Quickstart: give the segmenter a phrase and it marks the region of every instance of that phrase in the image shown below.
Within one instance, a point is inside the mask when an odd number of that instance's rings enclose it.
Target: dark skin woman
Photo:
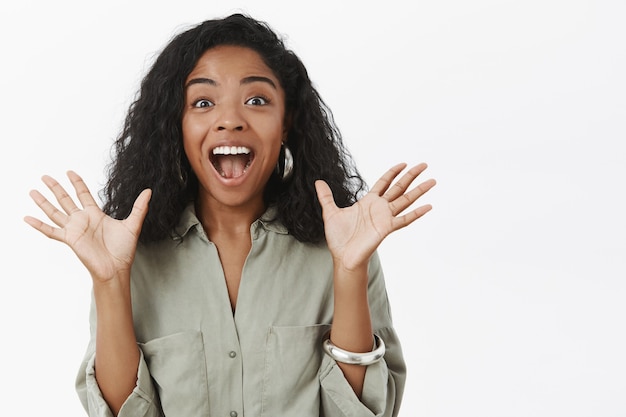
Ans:
[[[151,317],[137,317],[132,294],[138,246],[148,248],[167,240],[189,241],[176,229],[186,208],[193,212],[207,238],[217,249],[232,315],[237,312],[240,287],[253,246],[252,225],[272,208],[271,221],[284,226],[294,245],[325,250],[332,264],[328,278],[332,288],[332,298],[329,343],[356,356],[370,352],[377,342],[368,292],[371,277],[368,269],[378,246],[389,234],[414,222],[430,210],[430,205],[410,207],[436,183],[432,178],[412,187],[413,182],[427,167],[422,163],[408,169],[404,162],[391,168],[368,190],[345,149],[330,112],[311,83],[304,66],[266,24],[239,14],[207,21],[175,37],[164,49],[142,82],[136,101],[131,105],[122,131],[114,145],[115,153],[103,195],[105,203],[101,210],[80,175],[70,171],[67,175],[76,193],[75,199],[54,179],[45,175],[42,180],[56,198],[56,206],[36,190],[30,195],[52,223],[26,216],[25,221],[46,236],[69,246],[88,270],[93,282],[93,297],[97,327],[95,331],[95,379],[104,401],[114,415],[123,415],[123,406],[138,385],[138,374],[145,352],[138,348],[137,326]],[[364,388],[368,366],[333,359],[355,396],[367,404]],[[401,388],[394,401],[386,400],[384,415],[397,415]],[[155,415],[165,415],[166,405],[154,405]]]

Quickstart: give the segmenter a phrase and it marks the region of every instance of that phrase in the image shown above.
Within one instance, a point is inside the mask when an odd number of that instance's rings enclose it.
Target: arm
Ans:
[[[92,417],[114,417],[114,413],[104,397],[96,377],[95,365],[96,359],[97,325],[95,297],[92,291],[92,300],[89,317],[90,340],[76,377],[76,392],[87,414]],[[139,352],[139,363],[136,375],[136,385],[129,396],[125,400],[117,415],[119,417],[163,417],[160,401],[157,390],[152,379],[151,371],[148,367],[147,360],[141,348]]]
[[[132,314],[129,276],[122,276],[103,283],[94,284],[93,290],[96,308],[97,321],[96,336],[95,375],[103,397],[115,415],[117,415],[122,405],[132,392],[137,382],[137,375],[140,355],[134,331]]]
[[[96,364],[98,384],[105,400],[115,415],[135,387],[140,356],[134,334],[130,296],[130,270],[134,257],[141,227],[146,214],[151,191],[146,190],[139,195],[129,217],[124,220],[117,220],[105,215],[97,205],[83,180],[75,172],[67,172],[82,208],[77,207],[74,201],[59,183],[51,177],[44,176],[42,180],[53,193],[62,210],[58,209],[36,190],[30,194],[34,201],[57,227],[52,226],[32,217],[25,217],[26,222],[49,238],[65,243],[72,249],[92,276],[97,316],[96,349]]]
[[[334,309],[333,320],[330,337],[335,345],[352,352],[367,352],[373,349],[373,334],[367,294],[367,265],[354,270],[346,270],[335,264],[334,269]],[[346,378],[358,397],[361,397],[365,375],[367,367],[363,366],[338,363]]]
[[[334,314],[331,332],[331,339],[335,345],[352,352],[369,352],[373,345],[372,329],[367,290],[368,282],[368,264],[371,257],[384,238],[393,232],[409,225],[432,209],[430,205],[425,205],[400,215],[420,197],[435,185],[435,181],[431,179],[424,182],[407,192],[410,185],[426,168],[426,164],[420,164],[410,169],[391,187],[392,182],[407,165],[399,164],[392,168],[379,179],[369,193],[351,207],[340,209],[335,205],[330,188],[322,181],[316,182],[316,188],[322,209],[327,242],[333,258],[334,272],[334,293],[335,297]],[[362,394],[367,367],[338,363],[346,379],[358,397]]]

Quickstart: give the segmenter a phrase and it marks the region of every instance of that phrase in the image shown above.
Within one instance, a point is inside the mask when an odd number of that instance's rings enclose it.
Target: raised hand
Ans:
[[[148,209],[151,191],[146,189],[139,195],[129,216],[123,220],[117,220],[108,216],[100,209],[82,178],[70,170],[67,175],[73,186],[82,208],[78,207],[73,199],[56,180],[46,175],[41,179],[52,192],[62,210],[58,209],[36,190],[30,191],[30,196],[57,228],[28,215],[24,219],[28,224],[49,238],[65,243],[72,249],[91,274],[94,280],[105,282],[121,274],[128,274],[133,261],[142,224]]]
[[[406,168],[406,164],[402,163],[393,167],[384,174],[364,197],[350,207],[338,208],[335,203],[330,188],[324,181],[318,180],[315,185],[319,200],[322,208],[326,239],[335,263],[349,271],[364,266],[384,238],[393,232],[407,226],[432,209],[431,205],[424,205],[402,214],[408,208],[420,197],[436,184],[434,179],[426,180],[410,191],[406,191],[413,182],[428,166],[423,163],[412,167],[392,186],[393,180]]]

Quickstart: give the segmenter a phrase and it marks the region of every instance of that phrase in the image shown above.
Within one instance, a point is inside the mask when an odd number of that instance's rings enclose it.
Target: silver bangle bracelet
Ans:
[[[364,353],[358,353],[347,351],[336,346],[331,342],[330,337],[325,338],[322,344],[325,353],[338,362],[365,366],[373,364],[383,358],[386,349],[384,341],[374,334],[375,346],[373,351]]]

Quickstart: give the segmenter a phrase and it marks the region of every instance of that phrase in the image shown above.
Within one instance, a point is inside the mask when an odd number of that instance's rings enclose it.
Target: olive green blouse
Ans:
[[[383,360],[368,366],[361,400],[356,396],[335,361],[322,351],[322,341],[331,324],[333,315],[333,264],[326,244],[315,245],[299,242],[280,224],[271,220],[272,209],[251,225],[252,247],[244,266],[235,311],[233,315],[217,250],[208,239],[191,205],[183,214],[177,232],[181,237],[139,246],[131,274],[131,289],[135,330],[141,354],[137,385],[120,410],[119,416],[243,417],[394,416],[398,413],[403,392],[406,372],[400,344],[393,328],[383,275],[377,254],[372,257],[369,268],[369,301],[374,331],[388,346]],[[96,317],[93,302],[90,317],[91,339],[76,380],[77,392],[89,416],[112,416],[97,385],[94,375]]]

